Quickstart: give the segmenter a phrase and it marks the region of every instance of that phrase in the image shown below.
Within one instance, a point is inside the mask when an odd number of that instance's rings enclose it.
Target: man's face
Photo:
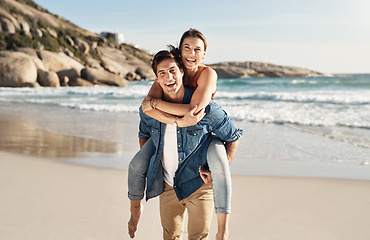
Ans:
[[[157,80],[158,82],[161,86],[164,92],[170,95],[176,94],[180,89],[182,85],[182,83],[183,71],[179,69],[174,59],[168,59],[159,63],[157,67]]]

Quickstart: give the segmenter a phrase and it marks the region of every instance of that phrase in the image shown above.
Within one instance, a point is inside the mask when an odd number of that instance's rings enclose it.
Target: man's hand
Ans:
[[[138,225],[141,214],[143,209],[140,201],[130,201],[130,209],[131,215],[130,219],[128,223],[128,233],[132,239],[133,238],[134,238],[138,229]]]
[[[200,176],[204,182],[205,183],[207,184],[212,182],[213,181],[212,179],[211,172],[206,170],[201,166],[199,168]]]
[[[198,123],[206,114],[204,111],[204,108],[200,110],[197,114],[194,114],[197,109],[197,105],[195,105],[190,111],[183,116],[185,117],[179,118],[179,120],[177,122],[179,127],[185,127],[192,126]]]
[[[153,109],[151,105],[151,101],[155,100],[151,97],[147,96],[148,97],[145,97],[141,104],[143,112],[145,113]]]

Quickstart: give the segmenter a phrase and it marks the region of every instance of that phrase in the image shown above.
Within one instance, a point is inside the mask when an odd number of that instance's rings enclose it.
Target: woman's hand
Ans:
[[[200,176],[204,182],[206,184],[211,183],[213,180],[211,174],[211,172],[206,170],[201,166],[200,165],[199,170]]]
[[[142,102],[141,107],[142,105],[142,109],[144,113],[149,111],[153,109],[151,105],[151,101],[155,101],[155,98],[154,98],[147,96],[147,98],[146,96]]]
[[[206,115],[203,108],[198,113],[194,115],[194,113],[197,108],[197,106],[195,106],[189,112],[184,115],[184,117],[178,119],[177,122],[179,127],[185,127],[192,126],[196,124]]]

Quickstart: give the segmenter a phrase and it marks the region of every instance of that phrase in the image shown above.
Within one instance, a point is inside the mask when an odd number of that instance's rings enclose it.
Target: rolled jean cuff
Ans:
[[[220,214],[231,214],[231,209],[223,208],[215,207],[215,210],[216,214],[222,213]]]
[[[132,201],[139,201],[143,199],[144,195],[133,195],[129,193],[128,194],[128,198]]]

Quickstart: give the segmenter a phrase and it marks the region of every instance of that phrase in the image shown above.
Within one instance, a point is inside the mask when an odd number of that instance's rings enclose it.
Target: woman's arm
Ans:
[[[208,67],[201,74],[198,80],[198,85],[193,95],[192,96],[190,105],[193,106],[197,106],[195,113],[198,113],[200,110],[205,108],[209,103],[211,99],[212,95],[216,90],[217,80],[217,73],[212,68]]]
[[[150,89],[147,97],[145,97],[142,103],[142,109],[144,113],[153,118],[161,122],[168,124],[177,124],[175,123],[178,119],[178,117],[153,108],[153,102],[157,100],[162,98],[163,94],[163,91],[161,87],[157,81],[155,81],[152,85]]]
[[[163,94],[163,91],[161,87],[157,81],[155,81],[149,91],[148,96],[144,99],[142,103],[142,107],[143,111],[151,117],[152,117],[160,121],[160,120],[156,118],[157,114],[153,116],[149,115],[148,112],[152,110],[154,105],[157,100],[162,98]],[[191,110],[190,104],[182,104],[172,103],[164,101],[159,101],[156,105],[156,109],[158,109],[166,113],[181,117],[183,116]],[[167,118],[166,116],[162,116],[162,117]]]
[[[196,106],[195,114],[197,114],[200,110],[205,108],[209,103],[211,99],[212,95],[216,90],[217,78],[217,74],[214,69],[207,67],[209,68],[204,69],[200,76],[198,80],[198,85],[192,96],[190,104],[179,104],[171,103],[163,101],[159,101],[156,105],[156,108],[164,112],[175,115],[179,116],[183,116]]]
[[[173,124],[178,120],[177,124],[182,127],[185,127],[194,125],[204,117],[204,109],[208,104],[211,99],[212,93],[216,91],[217,75],[215,71],[211,68],[206,68],[201,74],[198,80],[198,86],[193,95],[190,104],[183,104],[171,103],[160,100],[156,101],[162,97],[163,91],[158,82],[154,82],[146,98],[142,101],[142,107],[144,112],[151,117],[161,122],[169,124]],[[154,104],[156,109],[153,109]]]

